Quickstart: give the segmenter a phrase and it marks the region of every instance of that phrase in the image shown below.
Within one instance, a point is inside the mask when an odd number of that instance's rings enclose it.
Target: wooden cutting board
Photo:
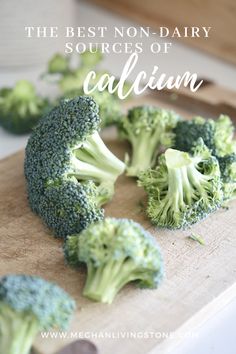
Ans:
[[[77,299],[78,310],[69,330],[79,333],[96,332],[98,337],[90,339],[97,344],[101,354],[148,354],[165,353],[176,346],[185,332],[196,331],[201,324],[218,311],[236,295],[236,220],[235,216],[236,202],[231,202],[229,210],[220,210],[210,216],[204,221],[192,227],[191,231],[201,235],[205,241],[205,247],[189,239],[190,231],[174,231],[154,229],[140,207],[140,200],[145,201],[145,194],[142,189],[137,187],[134,179],[123,176],[117,181],[115,198],[106,206],[106,216],[131,218],[140,223],[154,235],[162,248],[165,262],[166,277],[162,286],[156,290],[140,290],[130,284],[119,293],[112,305],[104,305],[87,300],[81,294],[85,279],[85,274],[65,266],[61,249],[61,241],[53,237],[38,217],[30,211],[27,201],[23,171],[24,151],[0,161],[0,247],[1,251],[0,264],[0,275],[11,273],[25,273],[38,275],[56,282]],[[39,354],[52,354],[76,338],[58,339],[43,339],[39,337],[35,346]],[[116,139],[113,128],[105,133],[105,141],[114,153],[123,159],[127,146]],[[135,104],[150,103],[166,106],[176,104],[176,100],[163,103],[155,94],[135,100]],[[150,334],[151,338],[147,339],[122,338],[116,339],[125,332],[130,334],[143,332],[156,333],[156,337]],[[191,111],[176,107],[178,111],[187,117],[191,115]],[[159,338],[162,332],[176,334],[171,338]],[[104,339],[105,332],[117,338]],[[128,102],[132,106],[134,102]]]

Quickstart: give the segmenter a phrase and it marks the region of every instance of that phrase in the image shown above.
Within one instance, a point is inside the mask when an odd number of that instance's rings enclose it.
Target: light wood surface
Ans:
[[[233,0],[208,0],[207,2],[203,0],[180,0],[176,1],[160,0],[148,0],[144,1],[130,0],[118,0],[114,1],[106,0],[91,0],[96,3],[127,17],[137,21],[139,25],[145,25],[150,26],[155,29],[159,26],[164,26],[173,30],[177,26],[182,32],[185,27],[200,26],[212,27],[209,39],[203,37],[197,38],[178,38],[178,40],[191,45],[230,62],[236,65],[236,41],[235,36],[236,24],[235,20],[236,16],[236,2]]]
[[[180,340],[184,332],[195,331],[198,326],[218,311],[236,295],[236,259],[235,254],[236,244],[235,219],[236,202],[231,202],[229,210],[220,210],[210,216],[204,221],[194,226],[191,231],[201,235],[207,244],[203,246],[189,239],[190,230],[174,231],[154,229],[139,206],[140,199],[145,201],[145,194],[142,189],[137,187],[134,179],[123,176],[117,181],[115,197],[106,207],[106,216],[131,218],[139,222],[155,236],[161,246],[165,261],[166,279],[158,290],[141,290],[130,284],[119,293],[112,305],[102,305],[88,300],[80,296],[86,276],[83,271],[78,272],[65,266],[61,249],[61,241],[53,237],[37,216],[32,213],[28,206],[23,173],[24,152],[20,152],[0,162],[0,247],[1,251],[0,264],[0,275],[8,273],[22,273],[35,274],[56,282],[77,299],[78,310],[69,330],[76,332],[117,333],[125,332],[176,332],[176,338],[116,339],[90,338],[98,347],[101,354],[162,354],[175,347]],[[74,339],[43,339],[39,337],[35,346],[39,354],[52,354]],[[105,134],[105,141],[114,153],[123,159],[127,146],[116,139],[113,129]],[[160,104],[154,95],[136,100],[136,104],[149,103]],[[188,111],[181,109],[176,109],[186,117],[190,115]],[[128,105],[134,105],[131,101]]]

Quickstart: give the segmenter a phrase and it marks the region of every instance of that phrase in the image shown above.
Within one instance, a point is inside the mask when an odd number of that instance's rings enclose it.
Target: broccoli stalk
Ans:
[[[6,354],[28,354],[32,346],[34,339],[40,330],[39,321],[35,317],[30,314],[26,313],[18,313],[14,311],[8,306],[0,304],[0,333],[1,337],[0,346],[0,352]]]
[[[104,266],[98,267],[94,266],[93,262],[87,262],[87,276],[85,286],[83,292],[84,296],[94,300],[104,303],[112,303],[115,297],[121,288],[123,288],[125,284],[132,281],[141,279],[143,276],[143,270],[137,271],[137,264],[131,258],[130,260],[125,257],[123,259],[117,260],[111,260],[107,262]]]
[[[219,166],[217,159],[211,155],[210,151],[205,147],[201,138],[193,151],[193,155],[180,151],[172,149],[167,149],[165,153],[160,158],[160,163],[156,170],[149,170],[140,174],[139,185],[144,187],[148,194],[148,207],[147,212],[153,223],[161,227],[176,228],[188,227],[192,224],[202,219],[220,206],[223,200],[222,187]]]
[[[79,234],[69,236],[65,242],[64,247],[64,253],[67,263],[72,266],[76,266],[85,263],[87,267],[87,277],[83,293],[88,298],[105,303],[111,303],[121,288],[126,284],[132,281],[136,281],[137,285],[141,288],[156,288],[162,280],[163,274],[163,262],[159,248],[152,236],[139,225],[131,220],[108,218],[104,220],[91,225]]]
[[[212,181],[212,176],[203,174],[195,167],[201,162],[201,158],[198,157],[191,159],[187,153],[181,152],[177,150],[172,149],[168,149],[165,154],[166,163],[168,171],[168,191],[166,197],[168,201],[163,212],[162,217],[164,220],[167,218],[167,214],[170,208],[173,208],[173,214],[178,215],[180,211],[184,208],[185,204],[191,205],[197,198],[197,193],[201,196],[204,207],[208,206],[209,195],[212,189],[211,183]]]
[[[108,149],[99,135],[97,131],[90,136],[80,146],[75,149],[75,156],[74,165],[76,174],[73,174],[80,179],[85,179],[91,177],[96,181],[102,182],[107,180],[113,183],[116,179],[118,175],[122,173],[124,169],[124,164]]]
[[[131,144],[132,149],[132,153],[131,162],[127,157],[127,161],[130,165],[127,170],[127,176],[135,176],[141,171],[146,170],[155,163],[158,152],[158,148],[160,147],[160,136],[161,134],[159,129],[152,130],[146,129],[139,132],[135,132],[129,131],[129,140]]]
[[[72,314],[75,309],[75,303],[66,292],[56,285],[34,276],[20,275],[8,275],[0,279],[0,353],[9,354],[29,354],[31,348],[35,338],[38,333],[43,330],[48,330],[54,328],[59,328],[63,329],[67,327]]]
[[[71,161],[71,165],[72,171],[73,176],[80,181],[92,179],[95,183],[98,182],[100,191],[99,194],[100,200],[97,204],[102,205],[106,202],[111,199],[114,193],[114,184],[117,178],[124,170],[124,164],[113,154],[110,151],[106,146],[97,132],[95,132],[90,136],[86,139],[87,140],[74,150],[74,155]]]
[[[150,106],[140,106],[129,110],[127,117],[123,118],[118,125],[119,132],[121,138],[128,140],[131,145],[132,153],[131,158],[127,157],[127,175],[132,176],[137,176],[141,171],[146,170],[154,165],[161,147],[171,147],[173,135],[172,130],[175,126],[179,118],[173,113]]]

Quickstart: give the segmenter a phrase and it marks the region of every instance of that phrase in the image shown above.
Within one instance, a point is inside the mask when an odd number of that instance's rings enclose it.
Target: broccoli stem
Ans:
[[[72,161],[73,165],[75,169],[76,177],[79,179],[86,179],[91,177],[100,182],[107,181],[114,182],[118,176],[123,172],[125,167],[124,163],[119,160],[106,146],[96,131],[94,134],[87,138],[87,140],[79,147],[74,150],[74,155],[75,157]]]
[[[207,206],[209,198],[208,192],[211,187],[209,181],[209,177],[205,176],[200,172],[198,171],[197,166],[198,160],[188,160],[184,155],[184,153],[179,154],[179,151],[171,150],[167,157],[168,179],[168,191],[166,197],[166,204],[162,209],[160,219],[164,221],[164,220],[168,219],[168,214],[172,209],[172,216],[176,221],[180,211],[184,209],[186,206],[191,205],[193,201],[201,199]]]
[[[132,149],[132,156],[130,164],[127,170],[127,176],[136,176],[142,171],[146,170],[151,167],[152,167],[155,162],[156,157],[158,152],[158,148],[160,144],[159,138],[158,137],[160,133],[157,128],[158,134],[155,131],[154,135],[152,131],[145,131],[137,135],[133,134],[130,138]]]
[[[156,218],[162,221],[164,225],[166,219],[171,224],[178,225],[182,222],[180,217],[181,213],[186,207],[187,205],[191,205],[193,200],[197,199],[197,194],[201,192],[204,197],[204,189],[198,181],[205,183],[204,177],[196,168],[193,162],[183,153],[176,150],[171,149],[166,155],[166,160],[168,172],[168,190],[162,208],[158,210],[158,214],[155,216],[155,211],[151,208],[150,210]]]
[[[85,286],[83,291],[83,295],[94,300],[101,302],[110,304],[113,300],[116,295],[119,291],[125,284],[129,282],[140,278],[140,274],[136,269],[137,267],[133,261],[128,259],[115,260],[117,261],[112,260],[104,264],[97,267],[91,262],[87,264],[87,270],[88,272]]]
[[[159,214],[155,215],[156,211],[152,209],[153,216],[165,223],[165,220],[169,220],[170,224],[174,219],[177,224],[180,222],[179,217],[181,209],[184,207],[184,188],[182,178],[182,170],[174,168],[168,168],[168,190],[162,209],[157,209]]]
[[[6,305],[1,306],[0,313],[0,353],[9,354],[29,354],[34,340],[39,330],[39,324],[37,320],[31,315],[27,313],[23,314],[22,313],[18,313],[12,310]]]

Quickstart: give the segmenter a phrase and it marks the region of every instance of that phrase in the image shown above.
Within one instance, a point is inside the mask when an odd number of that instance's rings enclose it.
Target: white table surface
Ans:
[[[236,67],[213,57],[186,46],[179,43],[175,43],[170,54],[160,55],[154,55],[146,52],[140,55],[139,62],[136,72],[140,70],[145,70],[149,72],[153,65],[158,65],[161,71],[170,75],[174,75],[185,72],[187,70],[198,73],[201,76],[212,80],[232,89],[236,89]],[[236,354],[236,299],[198,329],[198,337],[185,339],[174,351],[175,354]],[[107,26],[111,29],[113,25],[119,26],[135,26],[136,24],[119,16],[108,12],[96,6],[79,1],[77,5],[77,19],[74,26]],[[28,68],[23,68],[20,70],[4,70],[0,68],[0,86],[11,85],[21,78],[28,79],[36,83],[39,91],[51,95],[55,95],[55,89],[36,79],[43,70],[45,64],[43,62],[40,67]],[[0,128],[0,158],[3,158],[25,147],[28,136],[13,136]],[[103,66],[119,77],[123,66],[128,56],[121,54],[117,55],[111,54],[104,61]],[[152,41],[161,41],[153,36],[145,41],[147,46]],[[114,41],[111,32],[105,40],[111,43]],[[135,73],[131,78],[135,79]],[[127,41],[134,41],[130,39]]]

